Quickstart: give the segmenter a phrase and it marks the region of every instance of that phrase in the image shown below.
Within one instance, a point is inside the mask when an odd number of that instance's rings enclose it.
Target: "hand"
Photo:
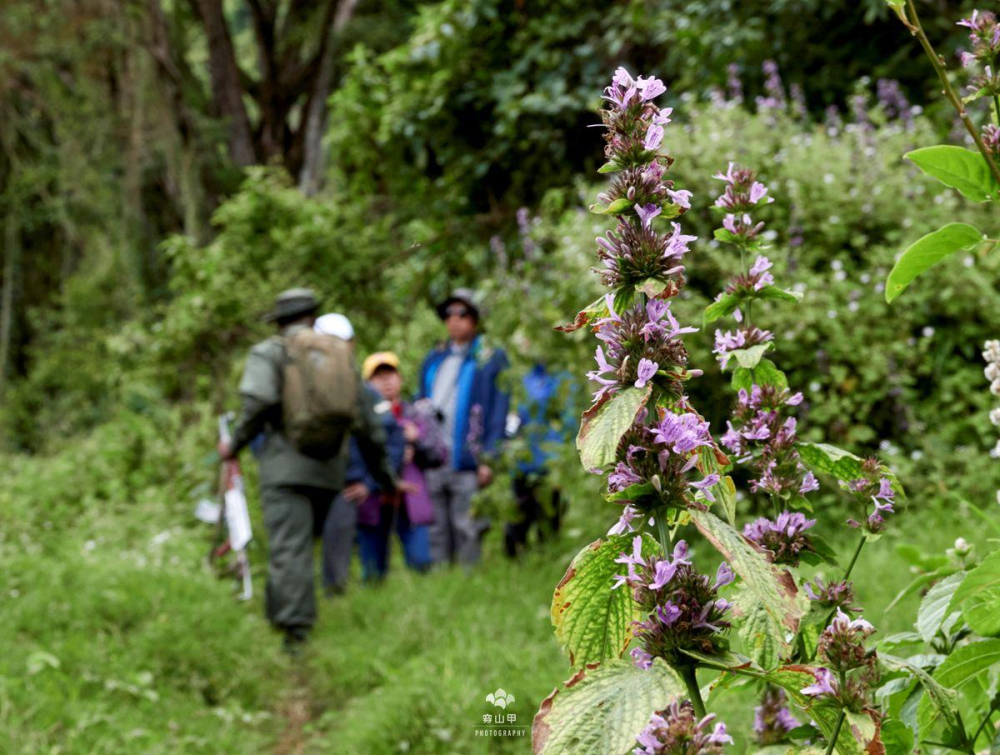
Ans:
[[[401,424],[405,440],[409,443],[415,443],[420,437],[420,431],[414,422],[404,420]]]
[[[229,460],[233,458],[233,452],[231,444],[224,441],[220,441],[217,446],[217,451],[222,460]]]
[[[493,473],[490,467],[484,464],[480,464],[477,469],[477,483],[480,488],[484,488],[490,485],[493,480]]]
[[[408,494],[417,494],[420,490],[420,485],[410,481],[399,480],[396,486],[396,490],[401,493]]]
[[[362,482],[356,482],[348,485],[344,488],[343,493],[344,498],[349,501],[360,504],[368,498],[371,492],[369,488]]]

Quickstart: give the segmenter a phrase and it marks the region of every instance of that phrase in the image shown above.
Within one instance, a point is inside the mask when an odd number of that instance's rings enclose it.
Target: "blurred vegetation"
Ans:
[[[899,248],[950,219],[980,222],[982,213],[901,161],[904,151],[950,137],[950,115],[933,102],[933,72],[878,0],[527,2],[522,0],[192,1],[36,3],[14,0],[0,23],[0,450],[0,608],[14,630],[0,638],[0,750],[79,746],[81,752],[262,751],[274,745],[288,680],[257,607],[237,607],[197,565],[207,538],[190,522],[192,505],[213,486],[214,414],[233,405],[236,379],[247,347],[269,331],[260,320],[276,290],[306,283],[355,322],[362,351],[388,347],[400,352],[411,385],[419,359],[441,331],[429,305],[456,284],[475,284],[486,296],[488,332],[512,355],[515,376],[537,360],[582,376],[594,358],[587,339],[551,330],[598,297],[592,242],[606,221],[589,213],[600,163],[599,93],[616,64],[664,78],[675,114],[665,140],[678,185],[696,192],[684,225],[699,235],[680,311],[693,323],[736,265],[711,239],[714,173],[733,159],[758,169],[776,199],[767,218],[778,283],[804,291],[804,303],[758,315],[778,335],[779,363],[807,399],[799,432],[861,453],[876,450],[899,471],[911,495],[905,532],[927,548],[942,549],[971,515],[965,501],[991,506],[998,479],[985,450],[993,445],[978,349],[1000,321],[995,259],[952,259],[915,284],[890,311],[879,287]],[[570,534],[521,570],[494,564],[465,584],[437,574],[424,585],[405,578],[386,587],[389,605],[415,605],[399,626],[386,627],[372,594],[338,606],[320,630],[312,736],[336,738],[357,753],[403,749],[421,753],[478,751],[453,721],[475,718],[476,697],[512,681],[494,676],[499,654],[534,705],[560,675],[546,608],[552,586],[575,547],[606,529],[614,519],[567,443],[550,475],[571,500]],[[692,385],[697,403],[718,427],[730,400],[704,332],[687,337],[693,362],[707,373]],[[959,39],[950,24],[971,4],[933,1],[929,32],[951,56]],[[918,111],[911,122],[878,103],[875,81],[895,78]],[[778,61],[789,107],[757,108],[766,60]],[[880,608],[892,597],[873,574],[860,593]],[[499,484],[478,505],[503,516],[510,499]],[[733,63],[744,87],[742,104],[725,93]],[[887,544],[878,570],[906,569]],[[820,517],[839,518],[834,496],[820,497]],[[323,125],[318,143],[305,126],[318,107]],[[212,48],[221,13],[230,45]],[[402,710],[386,735],[385,706]],[[469,590],[490,596],[470,604]]]

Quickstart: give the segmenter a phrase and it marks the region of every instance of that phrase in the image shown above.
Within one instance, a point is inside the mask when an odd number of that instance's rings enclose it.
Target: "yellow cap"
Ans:
[[[390,367],[398,371],[400,363],[399,359],[393,352],[376,352],[367,357],[363,362],[362,371],[363,379],[367,380],[370,379],[377,369],[384,366]]]

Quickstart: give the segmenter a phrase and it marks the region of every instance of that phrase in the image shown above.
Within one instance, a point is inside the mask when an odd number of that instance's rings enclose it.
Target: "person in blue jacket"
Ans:
[[[431,401],[440,423],[449,457],[442,467],[426,471],[426,483],[435,508],[435,520],[430,529],[431,552],[435,563],[475,564],[480,558],[482,537],[489,528],[489,519],[473,517],[470,503],[477,490],[490,484],[493,479],[491,460],[504,437],[509,400],[498,384],[498,378],[508,364],[504,351],[486,346],[480,332],[481,310],[471,289],[457,289],[435,308],[447,330],[449,340],[431,351],[424,361],[420,376],[420,397]]]
[[[505,549],[508,556],[515,557],[525,548],[531,526],[538,524],[539,539],[558,532],[563,506],[560,489],[546,485],[547,466],[552,454],[546,445],[567,442],[576,428],[576,420],[570,399],[574,387],[569,373],[563,371],[553,374],[540,362],[524,375],[523,383],[525,399],[517,411],[517,431],[526,441],[526,454],[518,461],[513,480],[513,491],[518,510],[518,520],[506,523],[504,534]]]

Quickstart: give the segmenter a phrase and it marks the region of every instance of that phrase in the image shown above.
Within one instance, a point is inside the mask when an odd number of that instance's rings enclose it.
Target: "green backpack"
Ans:
[[[294,447],[304,454],[318,458],[330,458],[340,453],[344,442],[357,418],[359,380],[350,343],[339,338],[305,329],[283,339],[286,355],[283,376],[282,404],[284,433]]]

